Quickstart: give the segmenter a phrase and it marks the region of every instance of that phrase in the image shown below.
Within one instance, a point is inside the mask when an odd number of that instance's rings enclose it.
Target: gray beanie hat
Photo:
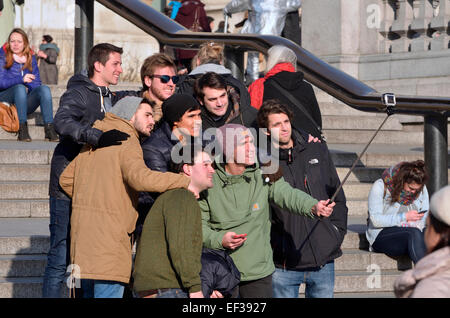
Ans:
[[[114,114],[121,118],[122,118],[129,121],[133,116],[141,103],[143,99],[139,97],[132,96],[128,96],[121,99],[115,104],[113,106],[109,112]]]

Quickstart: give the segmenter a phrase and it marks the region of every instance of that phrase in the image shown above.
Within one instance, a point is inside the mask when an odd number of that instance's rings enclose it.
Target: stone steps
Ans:
[[[49,217],[48,198],[48,184],[50,168],[49,163],[56,143],[52,143],[35,141],[30,143],[24,143],[13,141],[1,141],[0,146],[0,206],[0,217]],[[367,216],[367,197],[372,183],[381,176],[382,171],[388,166],[403,160],[413,160],[422,158],[424,150],[420,147],[407,147],[402,148],[397,145],[372,145],[361,159],[357,166],[349,177],[344,188],[347,198],[350,216]],[[353,162],[362,148],[362,145],[344,145],[328,144],[339,176],[342,181]]]
[[[5,218],[0,226],[0,297],[41,297],[42,277],[46,262],[46,252],[49,246],[48,218],[30,218],[26,219],[14,218]],[[371,253],[364,249],[367,245],[364,234],[365,227],[358,224],[350,224],[348,233],[344,239],[342,256],[336,260],[336,297],[357,297],[361,293],[366,293],[371,297],[392,297],[392,284],[402,271],[411,267],[410,261],[404,257],[393,259],[383,254]],[[356,219],[349,222],[361,222]],[[379,282],[375,277],[379,277]],[[300,293],[304,292],[300,288]]]
[[[324,130],[366,130],[373,131],[377,130],[383,121],[385,117],[373,116],[367,116],[363,115],[357,116],[348,116],[344,114],[339,115],[322,115],[322,126]],[[382,131],[402,131],[403,127],[396,119],[393,115],[385,123],[382,127]]]

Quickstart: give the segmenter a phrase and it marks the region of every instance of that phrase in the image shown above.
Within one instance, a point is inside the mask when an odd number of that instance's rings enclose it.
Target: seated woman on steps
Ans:
[[[425,183],[429,180],[424,161],[418,160],[411,162],[402,162],[385,170],[381,178],[375,182],[370,191],[368,201],[369,215],[366,236],[373,251],[393,256],[408,255],[415,264],[425,255],[426,251],[423,231],[429,208],[429,197]]]
[[[51,91],[48,86],[42,85],[36,60],[30,47],[27,35],[22,29],[17,28],[12,30],[5,45],[0,50],[0,101],[4,101],[16,105],[20,124],[18,139],[20,141],[31,141],[27,124],[27,116],[35,111],[40,104],[44,123],[45,139],[52,141],[58,141],[58,136],[53,127],[53,111]]]

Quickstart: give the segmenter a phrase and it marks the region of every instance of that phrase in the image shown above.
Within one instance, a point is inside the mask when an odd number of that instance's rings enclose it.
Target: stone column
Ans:
[[[450,0],[432,0],[433,13],[433,17],[430,24],[430,28],[436,32],[432,32],[432,39],[430,45],[430,49],[434,51],[448,49],[450,46],[449,42],[450,38],[448,34],[449,30],[450,10]]]
[[[396,6],[396,10],[395,19],[392,25],[391,31],[399,36],[399,38],[392,41],[392,53],[408,52],[409,50],[410,41],[407,36],[408,30],[413,18],[413,10],[408,0],[397,0]]]
[[[433,15],[433,9],[430,2],[427,0],[415,0],[413,3],[413,7],[414,19],[412,22],[410,30],[414,32],[413,38],[411,42],[411,52],[423,51],[427,51],[429,46],[430,38],[427,36],[428,26]]]
[[[358,77],[358,59],[360,52],[360,1],[346,0],[304,0],[302,6],[302,46],[309,51],[318,56],[322,57],[325,61],[355,77]],[[333,56],[328,60],[326,56]]]

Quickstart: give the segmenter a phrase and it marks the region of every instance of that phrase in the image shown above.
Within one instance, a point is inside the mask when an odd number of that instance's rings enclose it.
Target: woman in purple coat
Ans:
[[[27,124],[27,116],[35,111],[40,104],[44,123],[45,139],[52,141],[57,141],[58,137],[53,127],[53,111],[51,91],[48,86],[41,85],[41,82],[37,62],[29,45],[28,37],[24,31],[19,28],[15,28],[11,32],[5,45],[0,50],[0,101],[4,101],[16,105],[20,124],[18,139],[20,141],[31,141]]]

